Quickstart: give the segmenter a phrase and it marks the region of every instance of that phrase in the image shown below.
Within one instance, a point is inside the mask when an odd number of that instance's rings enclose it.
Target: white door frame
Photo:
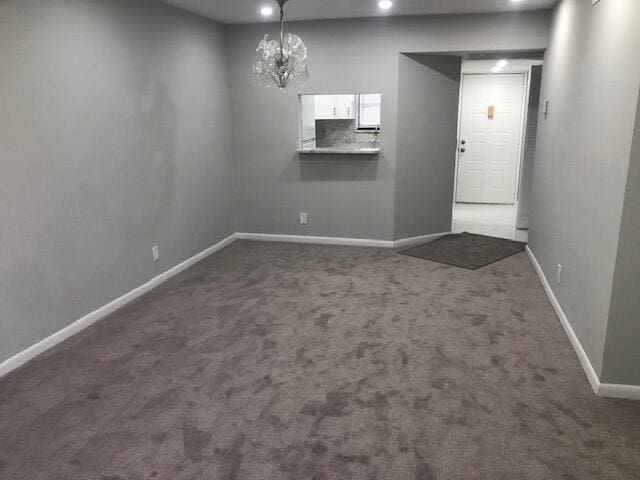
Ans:
[[[454,177],[453,200],[453,206],[455,207],[457,195],[458,181],[458,174],[460,159],[460,142],[462,118],[463,92],[465,78],[469,76],[488,75],[509,75],[511,74],[524,75],[524,86],[522,100],[522,105],[520,123],[520,130],[515,180],[515,187],[514,204],[517,208],[520,192],[520,177],[524,156],[524,142],[526,131],[526,120],[528,113],[528,104],[530,88],[530,72],[531,66],[528,71],[518,72],[484,73],[463,73],[461,77],[459,97],[458,121],[456,137],[457,141],[456,148]]]
[[[518,177],[516,189],[516,206],[520,198],[520,191],[521,183],[520,179],[524,160],[524,151],[526,132],[528,126],[526,122],[529,112],[529,103],[531,84],[531,70],[533,66],[540,66],[544,64],[543,60],[534,60],[518,59],[509,61],[509,65],[504,69],[506,73],[527,73],[526,90],[526,97],[523,114],[523,121],[521,141],[521,151],[518,168]],[[476,73],[489,73],[494,65],[495,66],[496,60],[479,60],[475,61],[463,61],[461,72],[461,80],[459,98],[458,125],[456,137],[457,141],[455,157],[453,199],[452,203],[454,208],[456,203],[458,178],[457,178],[459,158],[461,118],[463,79],[464,75]]]

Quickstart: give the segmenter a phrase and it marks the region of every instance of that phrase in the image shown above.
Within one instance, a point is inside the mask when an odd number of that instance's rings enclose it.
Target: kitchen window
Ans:
[[[357,121],[356,129],[363,131],[372,131],[379,130],[381,121],[381,94],[362,94],[358,96]]]

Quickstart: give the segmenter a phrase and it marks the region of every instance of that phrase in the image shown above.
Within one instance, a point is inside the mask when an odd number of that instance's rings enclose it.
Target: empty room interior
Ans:
[[[0,480],[640,480],[640,0],[0,0]]]

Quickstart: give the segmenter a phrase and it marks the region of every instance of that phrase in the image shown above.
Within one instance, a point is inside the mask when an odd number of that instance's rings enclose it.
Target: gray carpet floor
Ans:
[[[387,249],[236,242],[116,313],[0,380],[0,479],[110,480],[187,479],[291,480],[562,479],[640,479],[640,402],[595,398],[524,252],[474,272],[401,255]]]

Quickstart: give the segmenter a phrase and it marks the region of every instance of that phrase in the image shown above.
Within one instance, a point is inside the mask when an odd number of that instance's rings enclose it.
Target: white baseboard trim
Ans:
[[[531,249],[527,245],[526,251],[543,287],[546,294],[549,299],[552,306],[555,311],[564,330],[577,356],[591,386],[595,394],[597,394],[600,386],[600,381],[578,338],[570,324],[549,284],[540,265]]]
[[[114,300],[77,320],[68,326],[0,363],[0,378],[23,365],[30,360],[86,328],[158,286],[170,278],[183,271],[217,251],[232,243],[237,236],[233,234],[221,241],[153,278],[144,284]]]
[[[579,340],[554,294],[544,273],[532,250],[527,246],[526,251],[543,287],[576,354],[591,386],[595,394],[600,397],[609,397],[636,400],[640,400],[640,386],[607,384],[601,383],[599,378],[585,352]]]
[[[317,236],[295,235],[272,234],[256,233],[237,233],[236,238],[240,240],[246,240],[268,242],[302,243],[328,245],[357,246],[379,247],[388,248],[393,248],[394,241],[369,239],[362,239],[343,237],[327,237]]]
[[[344,237],[329,237],[298,235],[265,234],[261,233],[237,233],[236,238],[240,240],[246,240],[272,242],[301,243],[310,244],[374,247],[385,248],[405,248],[439,238],[449,232],[432,234],[396,240],[363,239]]]
[[[415,237],[411,237],[402,239],[395,240],[394,243],[393,248],[408,248],[428,242],[435,240],[451,233],[452,232],[441,232],[443,233],[429,234]]]
[[[601,397],[605,397],[618,398],[632,400],[640,400],[640,386],[629,385],[613,384],[601,383],[597,394]]]

